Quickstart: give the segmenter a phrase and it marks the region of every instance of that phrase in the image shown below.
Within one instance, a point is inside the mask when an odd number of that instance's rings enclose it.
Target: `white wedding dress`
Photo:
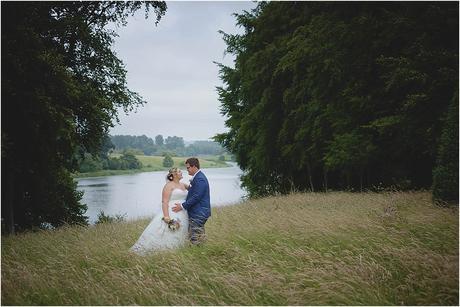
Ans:
[[[185,200],[188,192],[177,188],[174,188],[171,194],[169,202],[169,210],[170,218],[178,220],[180,224],[180,228],[174,231],[169,229],[167,224],[162,219],[163,215],[161,212],[155,216],[143,232],[135,244],[129,249],[137,254],[144,255],[149,252],[153,251],[178,248],[185,245],[188,241],[188,215],[186,210],[182,210],[176,213],[171,210],[175,203],[183,203]]]

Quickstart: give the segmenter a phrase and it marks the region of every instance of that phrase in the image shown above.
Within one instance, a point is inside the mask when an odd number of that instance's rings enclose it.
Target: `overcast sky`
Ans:
[[[114,49],[126,66],[127,71],[128,87],[142,96],[148,102],[136,111],[125,115],[123,111],[119,112],[120,124],[111,129],[110,134],[144,135],[153,138],[157,135],[183,137],[185,141],[206,140],[218,133],[228,131],[224,124],[225,119],[220,113],[220,105],[215,87],[223,85],[218,76],[218,68],[212,61],[220,62],[233,67],[233,56],[229,54],[224,56],[226,45],[218,31],[222,30],[227,33],[240,33],[244,30],[235,26],[236,20],[232,13],[240,13],[244,10],[250,11],[257,4],[249,1],[215,2],[176,1],[167,3],[168,9],[157,26],[154,25],[154,15],[146,20],[140,11],[128,21],[128,25],[117,30],[119,35],[116,39]]]

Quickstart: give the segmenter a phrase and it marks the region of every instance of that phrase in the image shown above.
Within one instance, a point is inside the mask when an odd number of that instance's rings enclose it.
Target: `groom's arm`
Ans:
[[[206,182],[204,178],[196,178],[194,181],[194,188],[191,195],[186,202],[182,203],[182,208],[186,210],[187,210],[197,204],[198,204],[201,199],[205,196],[206,188]]]

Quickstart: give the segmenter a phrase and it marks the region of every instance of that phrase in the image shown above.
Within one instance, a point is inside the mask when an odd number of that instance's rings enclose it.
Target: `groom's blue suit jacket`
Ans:
[[[200,171],[195,175],[192,181],[185,201],[182,206],[188,213],[190,219],[204,220],[208,219],[211,214],[210,199],[210,193],[209,184],[207,179],[205,175]]]

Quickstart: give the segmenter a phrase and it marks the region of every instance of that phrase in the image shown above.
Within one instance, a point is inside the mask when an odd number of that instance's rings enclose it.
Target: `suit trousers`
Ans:
[[[196,219],[190,218],[189,221],[189,236],[190,240],[193,245],[199,245],[205,242],[206,238],[204,224],[206,223],[207,219],[203,220],[204,219]]]

